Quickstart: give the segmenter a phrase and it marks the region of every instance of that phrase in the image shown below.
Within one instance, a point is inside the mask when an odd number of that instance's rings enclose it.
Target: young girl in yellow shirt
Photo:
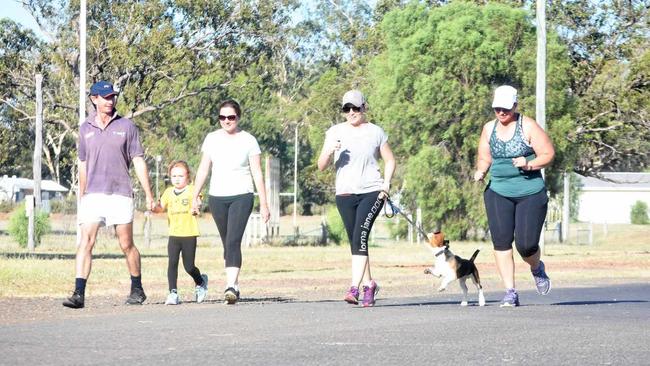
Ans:
[[[208,284],[208,276],[202,273],[195,265],[195,256],[199,232],[196,217],[197,212],[192,212],[192,199],[194,192],[194,185],[190,183],[190,170],[187,162],[178,160],[171,163],[169,169],[169,174],[172,185],[165,190],[154,212],[162,212],[167,210],[169,231],[168,248],[168,255],[169,259],[167,272],[169,288],[169,294],[165,302],[166,305],[178,305],[180,301],[177,290],[177,282],[179,258],[182,253],[184,270],[193,278],[196,285],[195,290],[195,301],[199,303],[203,302],[207,296]]]

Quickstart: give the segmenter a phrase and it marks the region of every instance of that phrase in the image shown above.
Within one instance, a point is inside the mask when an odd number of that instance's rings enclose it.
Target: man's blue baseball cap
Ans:
[[[112,84],[106,81],[98,81],[91,86],[90,91],[90,95],[99,95],[103,97],[120,94],[116,91],[115,91]]]

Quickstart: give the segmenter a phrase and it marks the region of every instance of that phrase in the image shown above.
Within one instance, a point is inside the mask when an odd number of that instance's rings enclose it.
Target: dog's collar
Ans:
[[[445,245],[442,250],[441,250],[433,256],[437,257],[443,254],[448,248],[448,247],[449,246]]]

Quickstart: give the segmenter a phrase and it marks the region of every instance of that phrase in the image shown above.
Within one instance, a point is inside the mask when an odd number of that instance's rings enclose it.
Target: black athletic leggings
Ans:
[[[384,199],[378,199],[379,191],[361,194],[339,195],[336,196],[336,204],[346,230],[351,247],[351,251],[352,255],[368,255],[368,239],[370,232],[375,220],[380,213],[384,203]]]
[[[547,212],[548,200],[546,189],[528,196],[512,198],[502,196],[488,188],[484,192],[484,199],[491,236],[495,250],[502,251],[512,249],[512,243],[514,239],[517,250],[522,257],[528,257],[534,254],[539,250],[538,246],[540,235]]]
[[[197,286],[202,284],[202,279],[200,271],[195,265],[195,257],[197,242],[197,236],[183,237],[170,236],[168,240],[168,256],[169,258],[167,274],[168,278],[169,290],[177,289],[178,266],[179,262],[179,256],[182,252],[183,265],[185,270],[194,280]]]
[[[240,195],[219,197],[213,196],[209,196],[209,207],[214,220],[217,226],[224,248],[224,253],[225,267],[234,267],[241,268],[242,261],[241,248],[241,241],[250,215],[252,211],[254,200],[253,192]]]

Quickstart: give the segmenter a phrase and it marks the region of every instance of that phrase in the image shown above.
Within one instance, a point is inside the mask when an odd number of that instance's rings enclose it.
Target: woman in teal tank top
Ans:
[[[534,120],[517,112],[517,90],[510,86],[504,85],[496,89],[492,105],[496,118],[484,124],[479,143],[476,170],[474,177],[475,181],[482,181],[489,171],[490,179],[484,193],[484,199],[497,267],[507,293],[501,302],[502,307],[519,305],[518,293],[515,288],[514,274],[513,241],[519,254],[530,267],[538,292],[544,296],[550,291],[551,283],[545,271],[544,263],[540,260],[539,239],[546,215],[548,199],[541,170],[551,164],[555,154],[553,146],[547,134]]]

